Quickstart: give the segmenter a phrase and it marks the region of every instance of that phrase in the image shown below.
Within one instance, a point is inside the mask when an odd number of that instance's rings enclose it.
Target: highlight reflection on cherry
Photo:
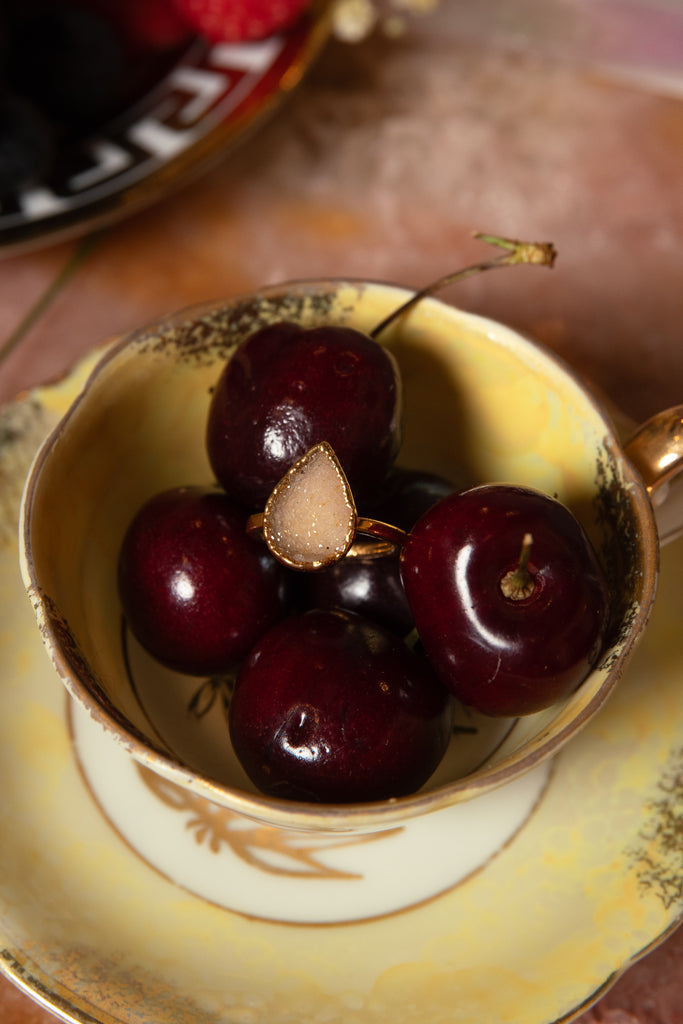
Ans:
[[[609,599],[605,577],[586,534],[570,510],[554,498],[528,488],[504,485],[486,485],[450,496],[433,507],[417,522],[402,552],[402,573],[406,592],[423,646],[438,676],[462,702],[490,715],[515,716],[536,712],[568,696],[583,681],[599,655],[608,618]],[[528,566],[520,574],[520,560],[527,534],[531,540]]]
[[[230,735],[236,753],[249,777],[265,794],[309,801],[352,802],[378,800],[415,791],[431,776],[446,750],[452,728],[454,704],[451,696],[436,678],[427,662],[389,631],[352,613],[316,610],[284,619],[263,636],[242,666],[236,682],[229,713]]]
[[[127,622],[140,644],[164,665],[189,674],[202,676],[229,670],[246,655],[261,634],[285,613],[287,593],[285,570],[260,543],[246,536],[244,512],[221,491],[196,487],[178,487],[155,496],[140,509],[129,526],[120,551],[118,573],[120,598]]]
[[[353,611],[381,624],[403,637],[413,629],[414,623],[401,578],[399,550],[395,549],[380,557],[363,554],[369,545],[357,540],[351,554],[323,571],[309,574],[305,585],[306,599],[309,606],[329,609],[342,608]],[[409,531],[420,516],[443,497],[453,492],[456,487],[446,479],[429,472],[394,466],[377,489],[363,505],[363,513]]]
[[[256,331],[241,344],[223,370],[212,396],[206,435],[207,449],[214,473],[225,490],[251,510],[261,511],[272,489],[296,461],[319,442],[326,441],[333,447],[356,497],[374,488],[393,464],[401,439],[402,398],[397,365],[389,351],[358,330],[331,325],[306,329],[292,322],[279,322]]]

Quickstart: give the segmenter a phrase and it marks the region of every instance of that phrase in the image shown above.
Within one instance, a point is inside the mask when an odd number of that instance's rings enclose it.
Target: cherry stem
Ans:
[[[531,533],[526,533],[523,538],[521,551],[517,567],[504,575],[500,583],[501,591],[506,598],[516,601],[525,599],[531,596],[535,587],[534,579],[528,567],[533,541]]]
[[[475,233],[474,237],[504,250],[499,256],[474,264],[445,276],[415,292],[410,298],[387,316],[369,334],[375,340],[393,322],[411,309],[424,298],[447,286],[470,277],[495,268],[525,264],[553,267],[556,257],[556,251],[552,243],[539,243],[520,241],[483,233]]]

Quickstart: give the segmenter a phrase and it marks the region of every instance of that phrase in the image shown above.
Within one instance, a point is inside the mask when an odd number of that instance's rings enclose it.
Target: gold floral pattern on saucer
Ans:
[[[141,764],[136,768],[144,783],[157,798],[177,812],[188,812],[189,817],[185,827],[191,832],[197,844],[205,843],[212,852],[218,854],[222,845],[227,845],[237,857],[265,872],[287,877],[339,879],[359,877],[357,872],[349,872],[324,863],[319,855],[327,849],[365,842],[377,842],[402,830],[401,827],[360,838],[356,836],[318,839],[313,837],[257,824],[246,828],[242,817],[162,778]]]
[[[42,647],[19,574],[17,544],[7,522],[17,517],[5,504],[0,549],[0,787],[0,970],[28,994],[74,1024],[267,1024],[325,1019],[336,1024],[445,1024],[475,1020],[483,1024],[545,1024],[569,1020],[605,992],[623,970],[677,926],[683,907],[679,894],[648,882],[660,868],[664,880],[674,865],[670,837],[683,733],[683,707],[680,700],[683,654],[678,613],[683,546],[677,541],[663,551],[659,596],[647,633],[610,702],[557,757],[549,786],[535,814],[499,855],[460,885],[427,902],[394,915],[357,923],[325,926],[289,925],[247,918],[196,897],[148,866],[116,833],[93,800],[74,755],[64,692]],[[39,388],[0,415],[1,425],[22,423],[21,431],[0,429],[0,462],[5,478],[24,473],[39,434],[72,402],[89,367],[85,364],[55,388]]]

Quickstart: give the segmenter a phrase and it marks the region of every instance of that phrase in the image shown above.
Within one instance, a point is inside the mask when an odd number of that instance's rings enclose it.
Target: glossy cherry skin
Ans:
[[[487,485],[456,494],[438,503],[419,520],[402,552],[402,572],[405,588],[419,634],[427,654],[439,677],[462,702],[493,716],[517,716],[536,712],[569,695],[584,680],[600,653],[609,613],[609,593],[599,562],[583,530],[571,512],[558,501],[532,489],[502,485]],[[533,593],[520,601],[506,597],[500,586],[504,575],[518,566],[525,533],[533,535],[529,568],[533,582]]]
[[[119,591],[125,620],[142,646],[160,662],[180,672],[202,676],[229,670],[247,654],[259,637],[283,615],[287,606],[286,571],[260,542],[247,537],[244,511],[221,492],[194,487],[172,489],[155,496],[140,509],[129,526],[120,551],[118,570]]]
[[[412,630],[414,623],[401,578],[398,549],[377,557],[366,557],[362,553],[367,544],[365,538],[358,538],[350,554],[327,569],[306,575],[307,599],[309,606],[329,609],[342,608],[353,611],[385,626],[402,637]],[[378,489],[363,507],[363,513],[407,530],[411,528],[420,516],[445,495],[452,493],[455,485],[431,473],[394,466]]]
[[[267,795],[307,801],[340,803],[374,801],[405,795],[418,789],[435,770],[448,745],[453,719],[453,699],[436,678],[426,660],[413,653],[395,635],[352,613],[315,610],[285,619],[264,636],[245,661],[238,675],[229,713],[230,734],[237,757],[254,784]]]
[[[462,490],[465,486],[431,472],[394,465],[376,489],[359,510],[362,514],[390,523],[407,531],[411,530],[420,517],[440,500],[457,490]]]
[[[333,448],[347,476],[356,498],[374,487],[390,468],[400,445],[402,403],[398,369],[392,355],[368,336],[347,327],[327,326],[305,329],[294,323],[280,322],[255,332],[241,344],[223,370],[212,396],[207,427],[207,450],[214,473],[224,489],[251,509],[261,511],[272,489],[294,462],[320,441],[327,441]]]
[[[413,618],[405,593],[400,572],[399,553],[395,551],[378,557],[366,557],[352,553],[330,567],[321,571],[307,574],[306,585],[306,602],[308,606],[331,610],[337,608],[353,611],[388,628],[400,636],[406,636],[413,628]]]

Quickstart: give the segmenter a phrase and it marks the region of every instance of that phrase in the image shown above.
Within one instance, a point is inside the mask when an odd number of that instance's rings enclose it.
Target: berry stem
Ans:
[[[528,567],[533,541],[531,533],[526,533],[523,538],[521,551],[517,567],[507,572],[503,577],[500,584],[501,590],[505,597],[513,601],[523,600],[531,596],[535,587],[534,579]]]
[[[411,309],[422,299],[447,286],[470,277],[495,268],[523,264],[553,267],[556,257],[556,251],[552,243],[538,243],[521,241],[483,233],[475,233],[474,237],[504,250],[501,254],[488,260],[482,261],[446,275],[417,291],[404,303],[382,320],[369,334],[375,340],[393,322]]]
[[[87,236],[77,244],[56,276],[18,324],[0,346],[0,362],[4,361],[19,344],[45,313],[62,291],[99,241],[101,237],[101,231]]]

